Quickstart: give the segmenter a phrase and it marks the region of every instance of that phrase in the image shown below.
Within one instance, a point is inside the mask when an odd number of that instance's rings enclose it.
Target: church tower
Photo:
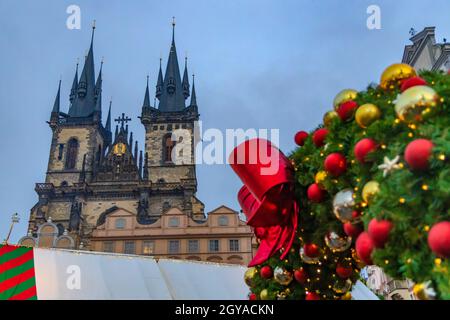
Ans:
[[[192,95],[190,91],[189,78],[187,68],[187,59],[185,59],[183,78],[181,78],[175,42],[175,23],[172,22],[172,40],[164,78],[162,72],[161,59],[157,80],[154,106],[150,106],[148,83],[146,90],[141,116],[141,121],[145,128],[145,153],[144,178],[152,184],[166,189],[165,200],[160,202],[154,201],[155,205],[162,202],[167,207],[179,206],[183,211],[192,216],[194,211],[200,211],[195,209],[196,204],[202,209],[197,218],[203,219],[203,205],[194,196],[197,190],[197,183],[195,167],[195,152],[194,129],[199,117],[194,82],[192,86]],[[161,208],[154,207],[150,212],[162,212]],[[186,107],[186,100],[191,96],[190,103]],[[156,99],[159,101],[156,107]]]

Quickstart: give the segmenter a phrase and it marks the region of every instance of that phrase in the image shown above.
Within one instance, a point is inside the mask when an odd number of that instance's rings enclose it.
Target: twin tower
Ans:
[[[69,95],[69,108],[67,113],[61,110],[60,90],[59,86],[49,122],[52,132],[52,139],[45,183],[37,183],[35,189],[40,199],[31,210],[29,226],[29,235],[35,235],[41,224],[46,223],[49,219],[58,226],[59,234],[68,233],[79,243],[83,242],[85,246],[89,246],[89,239],[93,230],[104,222],[105,216],[121,208],[136,215],[137,222],[141,225],[151,224],[158,220],[164,212],[175,206],[194,220],[200,222],[205,220],[203,203],[196,198],[197,184],[194,160],[194,124],[199,118],[194,81],[191,88],[186,64],[181,78],[174,36],[175,25],[173,24],[171,47],[164,76],[160,65],[156,87],[154,106],[150,102],[148,79],[144,97],[140,119],[145,128],[145,149],[140,151],[137,141],[133,141],[133,133],[129,132],[127,122],[131,120],[122,113],[115,121],[114,133],[110,103],[105,125],[102,121],[102,66],[95,79],[94,57],[93,50],[95,26],[93,27],[90,47],[80,77],[78,77],[78,65]],[[174,147],[179,142],[172,139],[172,131],[182,129],[189,134],[183,136],[185,146],[179,156],[189,159],[181,165],[172,160]]]

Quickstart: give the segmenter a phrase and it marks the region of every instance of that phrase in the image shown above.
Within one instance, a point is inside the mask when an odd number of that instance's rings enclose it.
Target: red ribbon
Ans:
[[[294,240],[298,222],[297,217],[298,207],[294,195],[294,176],[292,164],[279,149],[273,146],[269,141],[261,139],[248,140],[236,147],[230,155],[229,162],[232,168],[244,184],[238,193],[238,200],[247,219],[247,224],[253,227],[256,235],[260,240],[260,245],[256,254],[248,266],[260,265],[277,252],[282,251],[280,258],[284,259],[288,253]]]

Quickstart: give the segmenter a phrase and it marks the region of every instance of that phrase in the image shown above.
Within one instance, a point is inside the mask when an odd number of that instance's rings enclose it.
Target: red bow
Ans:
[[[248,266],[259,265],[280,250],[282,251],[281,259],[285,258],[289,251],[294,240],[297,227],[297,217],[298,207],[294,197],[293,186],[294,175],[292,164],[281,151],[272,145],[269,141],[261,139],[248,140],[236,147],[230,155],[229,162],[232,168],[241,179],[244,184],[238,194],[238,200],[247,218],[247,224],[255,228],[255,233],[261,241],[257,253]]]

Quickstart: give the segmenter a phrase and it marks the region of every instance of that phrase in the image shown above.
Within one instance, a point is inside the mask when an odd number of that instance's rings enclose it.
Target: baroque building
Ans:
[[[132,120],[123,113],[117,118],[114,133],[111,105],[110,101],[105,125],[102,121],[102,64],[96,78],[93,51],[95,26],[93,27],[90,45],[80,77],[77,66],[69,97],[69,109],[67,113],[61,111],[61,80],[48,123],[52,131],[52,138],[45,182],[36,184],[35,190],[40,198],[31,210],[28,235],[19,240],[22,245],[80,249],[135,254],[145,254],[165,257],[246,264],[253,256],[252,231],[239,217],[238,212],[223,206],[205,215],[204,204],[196,197],[197,187],[195,160],[195,125],[199,117],[194,80],[190,84],[187,67],[187,60],[181,77],[175,42],[175,26],[173,22],[171,46],[164,77],[160,60],[155,96],[155,102],[151,106],[148,76],[141,112],[140,121],[145,129],[145,145],[141,151],[128,127],[128,122]]]

